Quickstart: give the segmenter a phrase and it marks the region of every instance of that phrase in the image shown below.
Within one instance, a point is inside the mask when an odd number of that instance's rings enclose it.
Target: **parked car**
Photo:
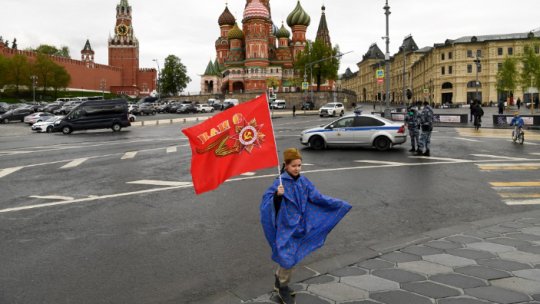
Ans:
[[[46,120],[54,116],[54,114],[46,112],[37,112],[24,117],[24,122],[30,125],[32,125],[38,122],[41,122]]]
[[[308,129],[301,132],[301,143],[310,147],[316,150],[331,146],[371,146],[381,151],[387,150],[393,146],[405,143],[407,138],[407,130],[403,124],[394,122],[375,115],[352,115],[345,116],[320,127]]]
[[[135,115],[156,115],[156,111],[153,104],[149,103],[141,103],[137,106],[139,107],[134,108],[131,113]]]
[[[275,109],[285,109],[286,107],[286,101],[284,100],[276,100],[270,104],[270,108]]]
[[[55,121],[56,121],[63,118],[65,116],[51,116],[46,120],[38,122],[32,125],[31,130],[33,131],[40,132],[44,132],[51,133],[53,130]]]
[[[0,116],[0,123],[8,123],[11,121],[19,121],[24,122],[24,118],[29,115],[34,113],[33,109],[32,108],[22,107],[23,108],[19,108],[12,110],[10,110],[1,115]]]
[[[66,115],[72,110],[76,107],[80,105],[83,101],[77,100],[72,100],[63,104],[63,106],[55,111],[53,113],[57,115]]]
[[[343,104],[341,103],[329,103],[322,106],[319,110],[319,115],[320,117],[327,116],[335,116],[340,115],[338,116],[343,116],[345,112],[345,108]]]
[[[0,114],[2,114],[8,111],[9,107],[9,105],[8,104],[4,102],[0,102]]]
[[[111,128],[115,132],[119,132],[123,127],[127,127],[131,126],[128,115],[128,106],[126,101],[122,99],[117,99],[113,100],[107,100],[87,101],[81,104],[62,119],[55,121],[53,131],[55,132],[60,131],[65,134],[69,134],[74,131],[81,130],[96,129]]]
[[[197,104],[195,107],[197,112],[202,113],[213,112],[215,111],[213,107],[209,104]]]
[[[43,110],[40,112],[44,112],[55,113],[53,112],[61,108],[61,104],[59,103],[52,103],[43,107]]]
[[[315,108],[315,104],[311,101],[305,101],[307,102],[303,102],[301,106],[301,110],[314,110]]]
[[[192,104],[182,104],[178,107],[177,112],[178,113],[196,113],[197,111],[194,105]]]

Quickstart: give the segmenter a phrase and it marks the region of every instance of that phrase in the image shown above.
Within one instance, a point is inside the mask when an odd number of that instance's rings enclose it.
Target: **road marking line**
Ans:
[[[540,182],[490,182],[491,186],[496,187],[540,187]]]
[[[471,139],[460,137],[454,137],[454,139],[463,140],[463,141],[478,142],[482,142],[479,140]]]
[[[244,176],[253,176],[257,173],[253,172],[247,172],[240,175]]]
[[[175,187],[190,186],[193,184],[189,182],[179,182],[169,181],[149,180],[140,180],[138,181],[127,182],[127,184],[132,184],[149,185],[162,186]]]
[[[0,178],[4,177],[21,169],[25,167],[14,167],[12,168],[7,168],[0,170]]]
[[[528,154],[540,156],[540,153],[530,153]]]
[[[506,200],[505,202],[506,204],[511,206],[516,205],[540,205],[540,199],[531,199],[527,200]]]
[[[90,158],[79,158],[81,159],[76,159],[65,165],[60,168],[61,169],[68,169],[76,167],[80,165],[89,159]]]
[[[495,191],[499,192],[502,191],[524,191],[525,194],[527,192],[525,191],[529,191],[532,189],[538,188],[540,191],[540,186],[538,187],[492,187]]]
[[[6,151],[0,151],[0,154],[7,155],[15,155],[20,154],[31,153],[35,151],[28,151],[24,150],[14,151],[4,150]]]
[[[540,193],[499,193],[499,195],[503,198],[540,198]]]
[[[73,197],[61,196],[53,196],[55,195],[47,196],[40,196],[34,195],[36,196],[30,196],[30,198],[46,199],[57,200],[71,200],[75,199]]]
[[[397,166],[401,166],[405,165],[404,163],[387,161],[369,160],[356,160],[353,162],[362,163],[368,163],[377,164],[388,165]]]
[[[121,158],[121,160],[129,159],[133,159],[137,154],[139,152],[126,152]]]
[[[314,164],[306,163],[302,163],[302,166],[316,166]]]
[[[427,156],[409,156],[409,158],[424,159],[428,159],[446,161],[456,163],[472,162],[469,160],[460,159],[448,158],[437,157]]]
[[[471,154],[472,156],[481,157],[491,158],[498,159],[516,160],[528,160],[530,159],[524,158],[520,158],[504,156],[493,155],[483,154]]]
[[[166,150],[167,153],[173,153],[177,152],[177,147],[168,147]]]
[[[515,164],[507,163],[504,163],[500,164],[477,164],[477,165],[481,170],[486,171],[504,170],[508,171],[513,170],[536,170],[540,169],[540,163],[519,163]]]

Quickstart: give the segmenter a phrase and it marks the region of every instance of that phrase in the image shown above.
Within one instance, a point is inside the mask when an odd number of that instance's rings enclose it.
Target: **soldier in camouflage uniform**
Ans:
[[[411,107],[408,108],[408,112],[405,118],[405,124],[406,124],[409,131],[409,136],[410,134],[412,148],[408,151],[411,152],[416,152],[417,149],[419,149],[420,124],[420,118],[417,110],[416,107],[409,106]]]
[[[417,155],[430,156],[430,143],[431,135],[433,128],[433,122],[434,114],[432,109],[428,102],[424,102],[424,106],[422,111],[420,115],[421,123],[421,130],[422,132],[420,137],[419,146],[417,151]],[[425,151],[422,150],[425,148]]]

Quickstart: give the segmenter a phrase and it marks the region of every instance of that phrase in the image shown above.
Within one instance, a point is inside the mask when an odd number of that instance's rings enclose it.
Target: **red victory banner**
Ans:
[[[191,173],[196,195],[215,189],[229,178],[244,173],[279,165],[276,145],[266,94],[261,96],[248,102],[233,107],[211,118],[200,124],[181,130],[189,139],[192,151]]]

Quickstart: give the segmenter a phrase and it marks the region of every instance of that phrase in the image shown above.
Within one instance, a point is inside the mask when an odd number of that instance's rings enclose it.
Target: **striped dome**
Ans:
[[[229,10],[227,6],[226,7],[224,11],[220,16],[218,20],[218,24],[221,26],[228,25],[234,25],[236,20],[235,19],[231,12]]]
[[[228,38],[229,40],[233,39],[237,39],[242,40],[244,37],[244,35],[242,31],[238,26],[235,22],[235,24],[234,27],[230,30],[228,34]]]
[[[249,19],[256,18],[270,19],[270,14],[268,10],[260,1],[261,0],[253,0],[246,8],[244,12],[243,19],[245,21]]]
[[[289,38],[290,36],[290,32],[285,28],[283,24],[282,24],[281,28],[277,31],[276,36],[278,38]]]
[[[296,8],[290,13],[287,19],[287,24],[291,27],[298,25],[309,26],[311,20],[309,15],[305,12],[300,3],[298,0]]]

